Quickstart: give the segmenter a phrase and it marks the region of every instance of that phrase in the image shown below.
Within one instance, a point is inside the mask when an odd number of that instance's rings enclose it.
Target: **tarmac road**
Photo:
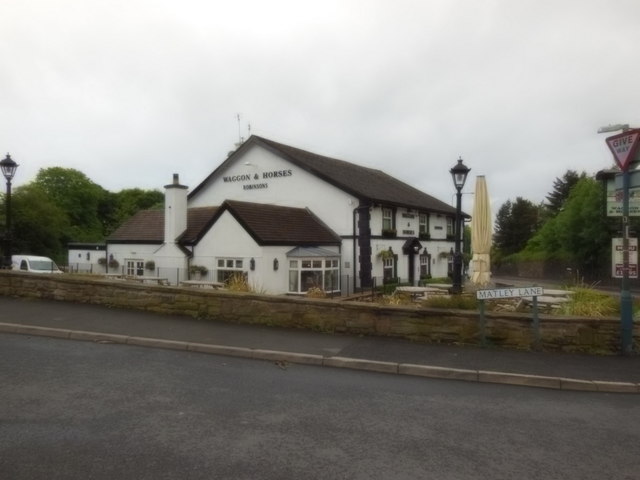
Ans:
[[[104,344],[0,333],[0,478],[15,480],[112,480],[219,479],[243,480],[354,479],[373,480],[433,478],[444,480],[560,479],[565,480],[636,479],[638,471],[640,406],[635,395],[547,390],[502,385],[460,382],[272,362],[126,345]]]

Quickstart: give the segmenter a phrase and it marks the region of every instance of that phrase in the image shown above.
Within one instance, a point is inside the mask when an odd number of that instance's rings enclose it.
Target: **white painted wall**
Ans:
[[[143,244],[139,245],[121,244],[109,244],[107,247],[107,255],[110,259],[111,255],[119,264],[117,271],[121,271],[125,264],[126,260],[140,260],[145,262],[151,260],[155,261],[156,265],[159,266],[159,260],[156,254],[158,247],[157,245],[149,245]],[[110,272],[115,269],[109,268]]]
[[[105,249],[85,248],[70,248],[68,251],[68,261],[67,263],[70,268],[78,268],[83,271],[90,271],[94,273],[100,272],[104,272],[104,267],[98,263],[100,258],[105,258]]]
[[[225,200],[234,200],[304,208],[308,208],[339,235],[352,235],[352,212],[357,206],[357,199],[341,190],[319,179],[315,176],[255,144],[245,153],[236,157],[235,161],[209,185],[190,198],[189,207],[210,206],[218,206]],[[280,172],[283,176],[271,178],[264,177],[274,172]],[[225,182],[224,177],[236,180]],[[252,186],[264,186],[253,190]]]
[[[247,272],[249,285],[257,292],[272,294],[284,294],[288,292],[288,260],[286,253],[296,247],[292,246],[271,246],[261,247],[253,239],[237,222],[229,212],[225,211],[194,250],[194,255],[191,263],[204,266],[212,272],[214,281],[217,276],[217,260],[221,258],[238,259],[243,259],[243,271]],[[278,259],[278,271],[273,270],[274,259]],[[255,262],[255,269],[251,270],[249,265],[252,258]],[[327,249],[338,252],[337,247]]]
[[[180,185],[178,174],[174,174],[172,183],[165,186],[165,214],[164,237],[165,243],[175,243],[176,238],[187,228],[187,198],[188,190],[186,186]]]

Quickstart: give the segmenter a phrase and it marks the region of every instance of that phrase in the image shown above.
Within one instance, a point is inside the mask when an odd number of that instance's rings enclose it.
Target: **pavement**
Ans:
[[[619,393],[640,393],[640,355],[622,356],[603,356],[549,352],[537,352],[463,346],[412,343],[401,339],[322,333],[305,330],[225,323],[182,316],[165,315],[94,305],[35,299],[0,297],[0,335],[17,334],[171,349],[258,359],[273,362],[281,368],[302,364],[463,381],[495,383],[562,390]]]

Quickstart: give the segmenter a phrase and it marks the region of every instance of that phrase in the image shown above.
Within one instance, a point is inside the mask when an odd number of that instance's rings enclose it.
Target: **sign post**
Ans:
[[[520,297],[532,297],[533,328],[535,341],[534,344],[535,349],[539,349],[541,344],[541,340],[539,324],[538,307],[538,296],[541,296],[545,293],[543,287],[535,286],[529,287],[515,287],[496,289],[477,290],[476,297],[479,301],[480,319],[480,326],[481,344],[486,346],[486,337],[485,300],[493,300]]]
[[[621,133],[607,138],[606,142],[622,172],[623,180],[622,221],[623,236],[622,253],[623,260],[622,265],[622,276],[620,302],[621,316],[621,347],[623,355],[631,355],[633,348],[633,321],[632,300],[629,283],[629,201],[630,179],[629,167],[639,145],[640,129],[625,130]]]

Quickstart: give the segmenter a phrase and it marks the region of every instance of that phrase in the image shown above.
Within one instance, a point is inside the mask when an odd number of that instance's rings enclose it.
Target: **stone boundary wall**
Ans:
[[[479,345],[482,339],[479,313],[475,311],[382,305],[362,302],[350,302],[327,299],[315,299],[199,289],[186,287],[156,286],[76,275],[42,275],[0,270],[0,295],[94,304],[166,314],[179,315],[226,322],[309,329],[314,331],[384,336],[408,339],[416,342],[470,345]],[[505,348],[555,350],[604,354],[618,353],[620,349],[620,321],[616,318],[595,318],[539,315],[540,343],[536,342],[531,314],[486,312],[484,329],[486,344]],[[640,342],[640,324],[634,323],[634,341],[636,350]]]

